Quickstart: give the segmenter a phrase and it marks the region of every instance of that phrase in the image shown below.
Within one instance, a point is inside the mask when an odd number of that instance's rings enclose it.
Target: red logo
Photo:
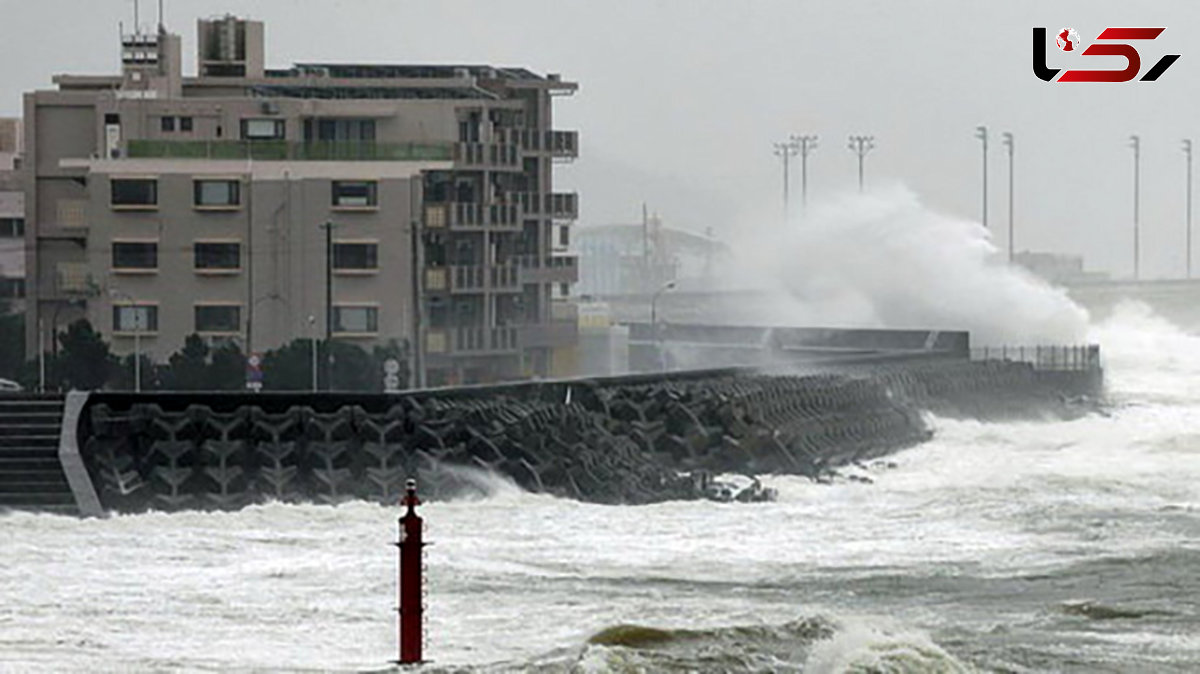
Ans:
[[[1047,82],[1128,82],[1137,77],[1141,70],[1141,56],[1136,48],[1121,41],[1155,40],[1166,28],[1129,28],[1113,27],[1107,28],[1097,37],[1097,41],[1114,41],[1106,44],[1095,43],[1080,52],[1082,56],[1122,56],[1126,61],[1126,67],[1121,70],[1067,70],[1055,80],[1060,70],[1047,67],[1046,62],[1047,30],[1043,27],[1034,27],[1033,32],[1033,69],[1036,76]],[[1163,56],[1141,77],[1139,81],[1155,81],[1181,56],[1176,54]],[[1071,28],[1065,28],[1056,35],[1057,46],[1064,52],[1077,51],[1080,45],[1077,32]]]

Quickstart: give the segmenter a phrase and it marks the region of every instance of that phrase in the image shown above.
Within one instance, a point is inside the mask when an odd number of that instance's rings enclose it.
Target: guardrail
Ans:
[[[1069,346],[1047,345],[1017,346],[996,346],[971,348],[971,361],[993,361],[1026,362],[1032,364],[1035,369],[1046,371],[1083,371],[1101,368],[1099,345],[1075,345]]]

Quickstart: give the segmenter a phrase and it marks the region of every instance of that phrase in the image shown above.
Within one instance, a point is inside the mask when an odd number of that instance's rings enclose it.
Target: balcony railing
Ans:
[[[453,159],[456,163],[469,167],[509,167],[516,168],[522,164],[517,145],[507,144],[461,143],[454,144],[454,155]]]
[[[573,159],[578,157],[578,132],[574,131],[549,131],[549,148],[551,155],[557,158],[569,158]]]
[[[127,156],[131,158],[291,160],[296,161],[450,161],[454,156],[452,144],[431,142],[415,143],[347,142],[230,141],[129,140],[127,144]]]
[[[527,255],[516,258],[521,269],[520,279],[522,283],[576,283],[578,279],[578,258],[574,256],[559,256],[543,257]]]
[[[577,194],[573,193],[552,193],[547,195],[547,212],[552,218],[573,220],[578,218],[578,201]]]
[[[513,327],[455,327],[443,329],[431,329],[426,336],[426,351],[431,354],[482,353],[495,353],[515,351],[518,347],[518,329]]]
[[[451,228],[466,229],[488,227],[514,227],[520,225],[520,214],[516,205],[508,204],[486,204],[470,202],[454,202],[445,204],[430,204],[427,208],[432,209],[444,208],[448,214],[447,220]],[[442,221],[440,217],[427,218],[427,226],[439,226],[431,224],[432,220]]]
[[[498,265],[494,266],[474,265],[457,265],[449,267],[450,273],[450,290],[460,292],[479,292],[487,290],[520,290],[520,285],[519,269],[514,265]]]
[[[508,128],[496,129],[495,136],[498,142],[518,146],[522,152],[536,152],[547,151],[556,158],[576,158],[578,154],[578,131],[544,131],[532,129]]]

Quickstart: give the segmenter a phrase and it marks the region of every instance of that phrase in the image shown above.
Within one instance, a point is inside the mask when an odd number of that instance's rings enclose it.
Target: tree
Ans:
[[[207,385],[210,390],[224,390],[231,391],[244,389],[246,380],[246,357],[239,346],[235,343],[230,342],[210,351],[209,364],[207,375]]]
[[[112,354],[108,345],[87,319],[79,319],[69,325],[66,330],[56,336],[60,345],[58,357],[54,363],[55,380],[60,381],[68,387],[84,390],[101,389],[112,376],[117,365],[117,360]]]
[[[312,359],[311,354],[312,342],[307,339],[296,339],[291,342],[264,354],[262,364],[264,379],[264,388],[270,390],[311,390],[311,375]],[[318,348],[320,353],[323,349]]]
[[[392,340],[388,344],[376,346],[370,353],[353,343],[343,340],[330,343],[317,341],[319,387],[324,390],[367,392],[383,390],[384,362],[391,357],[401,362],[400,381],[403,388],[410,379],[407,364],[407,344]],[[271,390],[310,390],[312,385],[312,341],[308,339],[297,339],[277,349],[267,352],[263,358],[264,388]],[[324,360],[331,350],[333,356],[332,387],[326,380]]]
[[[25,322],[23,313],[9,313],[11,306],[6,302],[0,301],[0,378],[19,380],[25,361]]]
[[[208,361],[210,349],[205,341],[198,334],[191,334],[185,340],[183,347],[168,359],[169,373],[167,377],[167,387],[172,390],[206,390],[209,386],[209,371]]]

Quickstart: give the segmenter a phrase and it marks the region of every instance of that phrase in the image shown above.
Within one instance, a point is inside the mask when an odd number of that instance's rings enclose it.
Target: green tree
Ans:
[[[59,381],[68,387],[84,390],[101,389],[113,375],[117,362],[103,338],[91,325],[87,319],[79,319],[69,325],[66,330],[58,335],[60,350],[53,369],[55,374],[54,381]]]
[[[25,322],[23,313],[10,313],[11,305],[6,302],[0,302],[0,377],[12,380],[18,380],[25,363]]]
[[[312,342],[307,339],[296,339],[291,342],[264,354],[262,364],[264,379],[264,388],[270,390],[311,390],[311,354]],[[323,352],[318,341],[318,353]]]
[[[209,364],[207,372],[207,385],[210,390],[219,390],[232,391],[245,389],[246,380],[246,357],[239,346],[235,343],[230,342],[210,351]]]
[[[191,334],[185,340],[183,347],[169,358],[168,365],[167,387],[172,390],[206,390],[209,385],[209,369],[208,362],[210,349],[205,341],[198,334]]]

